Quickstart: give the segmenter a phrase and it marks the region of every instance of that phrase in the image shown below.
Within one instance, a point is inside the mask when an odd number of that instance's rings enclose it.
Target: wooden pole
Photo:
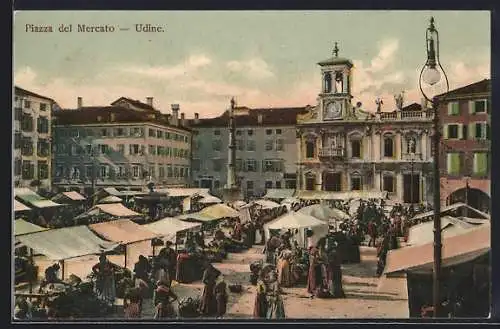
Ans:
[[[65,274],[65,263],[63,259],[61,262],[61,280],[64,280]]]
[[[31,248],[29,248],[29,262],[32,268],[30,269],[33,270],[34,270],[33,251],[33,249]],[[30,276],[29,283],[29,293],[31,294],[33,291],[33,280],[35,280],[35,278],[31,278]]]
[[[125,245],[124,261],[124,268],[127,268],[127,245]]]

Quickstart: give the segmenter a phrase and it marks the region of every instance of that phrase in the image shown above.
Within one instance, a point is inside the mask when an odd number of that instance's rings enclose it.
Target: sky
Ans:
[[[365,110],[376,110],[375,99],[382,98],[385,111],[394,109],[394,95],[405,91],[405,104],[420,102],[422,97],[418,89],[418,75],[426,60],[425,33],[430,17],[434,16],[440,36],[440,58],[452,89],[490,77],[490,14],[486,11],[207,11],[107,11],[21,11],[15,13],[13,34],[14,50],[14,83],[18,86],[52,98],[63,108],[75,108],[79,95],[85,106],[107,105],[122,96],[145,101],[146,97],[154,97],[154,106],[166,113],[170,111],[170,104],[178,104],[188,118],[197,113],[202,117],[214,117],[228,108],[231,97],[235,97],[238,106],[259,107],[278,107],[316,105],[321,86],[320,68],[316,63],[331,57],[334,42],[339,42],[339,56],[351,59],[354,64],[352,93],[354,103],[361,101]],[[75,32],[78,24],[115,26],[116,31],[112,33]],[[54,33],[26,33],[26,24],[52,26]],[[164,32],[135,32],[135,24],[162,25]],[[73,24],[73,32],[57,32],[61,24]],[[130,28],[122,32],[118,28]]]

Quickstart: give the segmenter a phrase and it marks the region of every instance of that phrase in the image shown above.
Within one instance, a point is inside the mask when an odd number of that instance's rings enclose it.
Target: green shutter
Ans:
[[[457,136],[459,140],[463,139],[463,124],[458,124],[457,132]]]
[[[448,115],[452,115],[453,113],[453,102],[450,102],[446,105],[448,105]]]
[[[475,102],[473,101],[469,101],[469,112],[470,114],[474,114],[475,112]]]
[[[474,172],[477,174],[482,176],[487,174],[488,166],[488,158],[487,153],[475,153],[474,156],[474,166],[475,164]]]
[[[449,153],[447,155],[447,173],[450,174],[452,173],[452,155],[453,154]]]
[[[443,139],[448,139],[448,126],[446,123],[443,128]]]
[[[460,170],[460,154],[458,153],[454,153],[452,159],[452,169],[454,174],[458,174]]]
[[[453,103],[452,108],[453,106],[452,110],[452,114],[454,115],[458,115],[460,114],[459,103],[460,102],[453,102],[452,105]]]
[[[469,139],[473,140],[477,139],[475,138],[476,130],[476,123],[472,123],[470,124],[469,125],[469,129],[468,127],[469,133]]]

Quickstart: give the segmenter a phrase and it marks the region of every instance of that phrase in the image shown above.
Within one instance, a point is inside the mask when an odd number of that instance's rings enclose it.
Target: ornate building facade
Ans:
[[[321,69],[322,83],[316,107],[307,107],[307,113],[297,117],[297,151],[299,155],[298,170],[298,190],[309,190],[339,192],[354,191],[387,191],[390,198],[406,203],[432,202],[432,173],[431,132],[433,115],[431,111],[422,109],[421,105],[414,103],[404,108],[402,98],[396,99],[396,109],[391,112],[382,112],[382,102],[378,101],[378,107],[376,112],[363,111],[361,103],[351,104],[352,97],[352,74],[353,64],[349,59],[339,57],[336,44],[332,58],[318,63]]]

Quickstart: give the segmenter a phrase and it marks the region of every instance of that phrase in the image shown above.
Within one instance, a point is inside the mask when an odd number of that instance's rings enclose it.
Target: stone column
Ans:
[[[400,200],[403,200],[404,192],[404,187],[403,176],[402,172],[398,172],[396,175],[396,181],[397,195]]]
[[[382,185],[380,171],[374,171],[373,175],[374,183],[374,189],[378,191],[382,190]]]
[[[399,132],[397,133],[396,134],[395,143],[396,145],[395,150],[396,154],[395,158],[398,159],[402,159],[402,144],[401,133]]]
[[[304,180],[302,172],[302,165],[304,157],[303,155],[302,148],[302,140],[301,136],[300,131],[296,130],[296,138],[297,158],[297,179],[296,186],[297,190],[303,190],[303,184]]]
[[[426,180],[424,179],[422,171],[419,172],[419,176],[420,184],[419,183],[420,191],[420,202],[424,202],[426,201],[425,198],[426,194],[425,192],[427,187]]]
[[[427,149],[427,144],[428,138],[427,133],[423,132],[421,136],[420,143],[420,152],[422,156],[422,160],[424,160],[428,159]]]
[[[381,160],[381,135],[379,134],[374,134],[373,137],[373,151],[371,155],[373,161]]]
[[[318,191],[321,191],[322,189],[322,173],[321,171],[317,171],[316,174],[316,188],[314,188]]]
[[[348,170],[346,169],[341,172],[341,191],[350,191],[349,181],[348,176]]]

